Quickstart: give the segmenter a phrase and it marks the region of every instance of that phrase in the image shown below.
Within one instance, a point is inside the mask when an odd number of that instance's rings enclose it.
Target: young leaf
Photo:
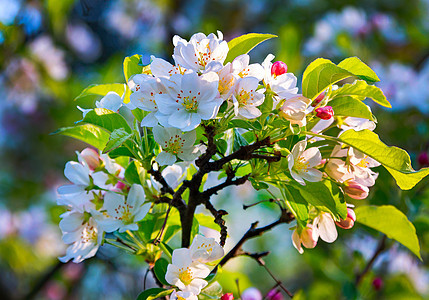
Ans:
[[[348,96],[340,96],[328,102],[328,105],[332,107],[335,116],[354,117],[367,119],[375,121],[372,113],[368,106],[361,101],[355,98]]]
[[[292,211],[293,215],[296,217],[298,224],[299,222],[302,227],[305,227],[307,223],[309,217],[308,210],[308,203],[301,195],[298,190],[289,185],[283,187],[288,190],[284,192],[286,196],[285,200]]]
[[[133,134],[129,133],[128,133],[122,128],[118,128],[120,129],[115,129],[110,135],[109,141],[103,151],[105,153],[117,148],[120,146],[127,140],[133,136]]]
[[[371,98],[372,100],[380,105],[391,108],[391,105],[384,95],[382,90],[377,87],[373,85],[368,85],[364,80],[359,80],[352,84],[346,84],[340,88],[336,90],[331,92],[330,98],[337,99],[337,97],[348,96],[356,98],[359,100],[363,100],[366,98]]]
[[[380,81],[378,77],[375,72],[358,58],[356,57],[351,57],[345,59],[338,64],[338,67],[340,67],[352,73],[360,78],[365,80],[369,82],[375,82]]]
[[[406,190],[413,188],[419,181],[429,174],[429,168],[424,168],[416,172],[412,167],[410,158],[407,152],[399,148],[392,146],[388,146],[381,141],[376,133],[369,130],[355,131],[351,129],[346,131],[339,136],[339,140],[344,143],[347,144],[363,153],[364,153],[371,157],[383,165],[389,171],[396,181],[396,182],[401,189]]]
[[[117,93],[120,97],[124,94],[125,90],[125,84],[119,83],[115,83],[111,84],[98,84],[100,85],[95,84],[91,85],[86,88],[74,99],[75,101],[81,98],[86,96],[93,95],[105,96],[108,92],[112,91]]]
[[[141,74],[143,71],[143,67],[139,65],[141,57],[142,56],[137,54],[132,56],[126,57],[123,63],[124,74],[126,79],[126,82],[128,82],[130,77],[133,75],[137,74]]]
[[[116,129],[123,128],[126,132],[131,133],[132,131],[130,127],[124,118],[119,114],[113,111],[107,109],[101,108],[95,108],[95,109],[87,113],[82,122],[93,124],[103,128],[111,132],[112,132]]]
[[[169,289],[169,290],[161,288],[152,288],[148,289],[139,294],[136,300],[149,300],[161,298],[171,294],[174,290],[175,289]]]
[[[124,175],[126,180],[131,184],[142,184],[142,179],[140,175],[141,174],[145,171],[144,170],[142,167],[140,162],[134,160],[134,161],[131,162],[126,169]]]
[[[406,247],[412,252],[421,260],[420,248],[418,239],[414,225],[410,222],[404,214],[395,207],[390,205],[386,205],[382,206],[361,206],[355,209],[356,217],[356,221],[383,233],[388,237],[397,241]]]
[[[234,152],[239,150],[242,146],[244,146],[248,145],[247,141],[244,139],[238,131],[237,129],[233,129],[233,150]]]
[[[95,147],[96,148],[101,150],[104,149],[109,140],[109,133],[98,127],[91,124],[86,124],[80,125],[74,127],[70,127],[62,128],[52,134],[60,134],[68,136],[75,138]]]
[[[165,285],[169,285],[169,283],[165,280],[165,276],[167,271],[168,262],[167,260],[163,258],[159,258],[155,263],[154,270],[154,272],[159,281]]]
[[[253,33],[249,33],[235,38],[228,43],[229,51],[225,63],[234,61],[232,60],[240,55],[245,54],[252,50],[256,46],[262,42],[269,39],[276,37],[276,35],[268,34]]]
[[[218,231],[220,231],[220,227],[214,222],[214,218],[210,216],[206,215],[202,213],[198,213],[200,214],[196,214],[195,216],[198,221],[198,223],[202,226]]]

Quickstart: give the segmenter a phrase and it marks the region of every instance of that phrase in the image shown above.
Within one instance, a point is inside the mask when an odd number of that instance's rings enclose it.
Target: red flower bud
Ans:
[[[347,212],[348,212],[346,219],[336,222],[337,226],[344,229],[349,229],[353,227],[356,220],[356,216],[352,208],[347,208]]]
[[[429,157],[427,152],[421,152],[418,156],[418,162],[421,167],[425,167],[429,166]]]
[[[288,70],[286,63],[285,63],[281,61],[278,61],[274,62],[271,68],[271,74],[274,76],[278,76],[287,73],[287,68]]]
[[[320,119],[326,120],[331,119],[334,114],[334,112],[331,106],[323,106],[325,107],[320,107],[315,110],[316,112],[317,117],[322,118]]]
[[[86,148],[82,151],[81,151],[80,155],[85,161],[88,165],[91,170],[95,170],[100,164],[101,163],[99,155],[94,149],[90,148]]]
[[[325,92],[322,92],[322,93],[318,95],[312,103],[313,108],[314,107],[316,106],[323,100],[325,96]]]
[[[231,293],[227,293],[221,296],[221,300],[230,300],[234,299],[233,294]]]
[[[276,289],[272,289],[271,292],[270,290],[266,296],[267,299],[270,300],[284,300],[284,298],[281,292],[280,291]]]
[[[343,186],[344,192],[350,197],[354,199],[359,200],[365,199],[368,195],[369,191],[368,187],[358,183],[352,179],[350,179],[345,182]]]
[[[377,290],[377,291],[381,289],[383,285],[383,280],[381,278],[377,277],[373,280],[372,284],[375,290]]]

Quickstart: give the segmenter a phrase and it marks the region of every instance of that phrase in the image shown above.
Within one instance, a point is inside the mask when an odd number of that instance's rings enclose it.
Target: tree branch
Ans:
[[[220,233],[221,234],[220,239],[220,244],[223,248],[224,246],[226,241],[227,235],[227,227],[225,224],[225,220],[223,220],[223,216],[229,214],[224,210],[216,210],[210,201],[205,201],[205,206],[211,213],[215,218],[214,222],[221,228]]]
[[[168,194],[174,195],[174,189],[171,188],[166,181],[159,170],[154,170],[153,167],[153,165],[149,171],[148,169],[148,173],[152,175],[155,179],[157,181],[162,185],[161,190],[161,192],[166,193],[170,193]]]
[[[234,180],[232,178],[228,177],[227,177],[226,181],[218,185],[208,189],[202,193],[201,194],[202,200],[200,201],[208,201],[212,195],[217,194],[218,192],[226,187],[234,185],[238,186],[244,184],[248,179],[250,175],[251,174],[247,174],[247,175],[238,178]]]

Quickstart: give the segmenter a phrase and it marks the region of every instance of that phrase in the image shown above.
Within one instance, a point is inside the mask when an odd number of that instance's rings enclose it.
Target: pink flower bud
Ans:
[[[275,289],[270,290],[266,296],[266,299],[271,300],[284,300],[284,298],[282,294],[279,290]]]
[[[322,92],[322,93],[318,95],[312,103],[313,108],[314,107],[316,106],[323,100],[325,96],[325,92]]]
[[[115,188],[120,189],[118,190],[123,190],[126,186],[122,181],[118,181],[116,185],[115,184]]]
[[[373,281],[372,284],[375,290],[377,290],[377,291],[381,289],[383,285],[383,281],[380,277],[376,277]]]
[[[368,187],[358,183],[352,179],[350,179],[345,182],[343,186],[344,192],[350,197],[354,199],[359,200],[365,199],[368,195],[369,191]]]
[[[278,76],[287,73],[287,68],[288,70],[286,63],[285,63],[281,61],[278,61],[274,62],[271,68],[271,74],[274,76]]]
[[[349,229],[353,227],[356,220],[356,216],[352,208],[347,208],[347,216],[345,220],[342,220],[338,222],[336,222],[337,226],[344,229]]]
[[[427,152],[421,152],[418,156],[418,162],[421,167],[425,167],[429,166],[429,157]]]
[[[80,155],[85,161],[88,165],[91,170],[95,170],[100,164],[100,159],[99,155],[94,149],[90,148],[85,148],[80,154]]]
[[[303,245],[307,248],[314,248],[317,244],[318,238],[318,234],[316,233],[317,229],[315,228],[310,224],[308,224],[307,227],[302,230],[301,237],[301,241]]]
[[[221,300],[230,300],[234,299],[233,294],[231,293],[227,293],[221,296]]]
[[[316,116],[324,120],[329,120],[334,114],[334,112],[331,106],[323,106],[325,107],[320,107],[315,110],[316,112]]]

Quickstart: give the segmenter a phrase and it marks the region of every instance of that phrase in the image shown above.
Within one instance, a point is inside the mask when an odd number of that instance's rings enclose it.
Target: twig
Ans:
[[[164,178],[159,170],[154,170],[153,167],[153,165],[149,171],[148,169],[148,173],[152,175],[155,179],[157,181],[162,185],[161,191],[165,193],[170,193],[168,194],[174,195],[174,189],[171,188]]]
[[[220,234],[220,244],[223,248],[224,246],[226,241],[227,235],[227,227],[225,224],[225,220],[223,220],[223,216],[229,214],[224,210],[216,210],[210,201],[205,201],[205,206],[211,213],[215,218],[214,222],[219,225],[220,229],[221,227]]]
[[[356,276],[355,285],[358,286],[361,282],[363,278],[371,268],[377,258],[386,248],[386,242],[387,236],[384,235],[382,239],[379,242],[376,250],[371,258],[368,262],[364,269],[361,273]]]
[[[234,180],[229,177],[227,177],[226,181],[218,185],[208,189],[201,194],[202,199],[204,200],[208,200],[213,195],[218,193],[218,192],[226,187],[234,185],[238,186],[244,184],[248,179],[250,175],[251,174],[246,175],[238,178]]]

